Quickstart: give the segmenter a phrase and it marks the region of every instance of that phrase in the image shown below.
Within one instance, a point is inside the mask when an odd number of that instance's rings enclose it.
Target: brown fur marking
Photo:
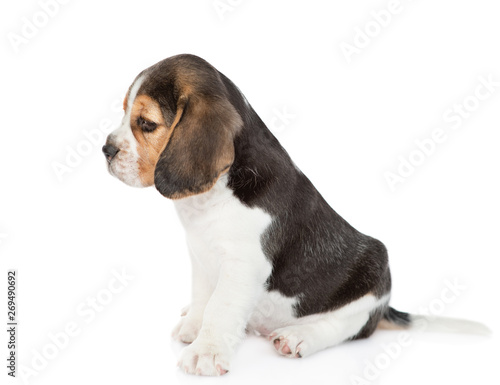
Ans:
[[[139,156],[139,173],[141,181],[144,186],[150,186],[154,184],[154,171],[159,157],[168,142],[172,131],[171,127],[168,127],[164,119],[158,102],[146,95],[139,95],[136,98],[132,107],[130,122],[134,136],[137,141],[137,149]],[[139,117],[157,124],[157,128],[152,132],[143,132],[136,122]]]
[[[395,324],[384,319],[381,319],[378,324],[377,327],[377,329],[386,330],[406,330],[409,328],[404,326]]]

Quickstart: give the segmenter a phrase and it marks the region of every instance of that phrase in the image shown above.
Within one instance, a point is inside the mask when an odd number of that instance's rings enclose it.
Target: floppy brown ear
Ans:
[[[188,97],[182,96],[178,99],[177,111],[172,134],[156,165],[154,177],[155,186],[161,194],[169,198],[178,199],[205,192],[211,189],[222,173],[226,172],[231,166],[234,160],[234,146],[233,141],[235,132],[242,126],[241,118],[232,105],[226,99],[204,97],[193,95]]]

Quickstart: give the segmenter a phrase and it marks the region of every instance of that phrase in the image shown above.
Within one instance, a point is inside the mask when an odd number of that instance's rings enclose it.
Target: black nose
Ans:
[[[110,144],[107,144],[102,147],[102,150],[108,162],[109,163],[120,150],[116,147],[115,146]]]

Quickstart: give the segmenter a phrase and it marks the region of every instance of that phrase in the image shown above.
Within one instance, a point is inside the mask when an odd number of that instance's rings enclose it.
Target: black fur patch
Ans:
[[[407,327],[411,325],[411,317],[409,313],[399,311],[389,306],[383,317],[386,320],[396,325],[402,326],[403,327]]]
[[[337,309],[371,292],[379,298],[390,291],[391,285],[387,251],[381,242],[357,231],[332,209],[304,174],[297,169],[287,153],[231,81],[221,74],[232,103],[243,119],[243,128],[235,139],[235,160],[229,172],[229,186],[240,201],[249,207],[259,207],[273,216],[272,224],[262,237],[262,245],[266,256],[272,261],[273,271],[266,284],[269,291],[275,290],[288,297],[296,296],[300,298],[295,310],[296,316],[303,316]],[[377,317],[377,324],[382,314]]]

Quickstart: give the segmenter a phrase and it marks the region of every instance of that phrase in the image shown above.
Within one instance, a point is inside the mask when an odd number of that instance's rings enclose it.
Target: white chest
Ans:
[[[189,248],[194,257],[208,269],[216,269],[227,259],[237,259],[262,267],[268,277],[271,271],[271,265],[264,255],[261,246],[261,236],[272,221],[271,216],[258,208],[249,208],[241,203],[227,186],[227,177],[223,176],[209,192],[175,201],[175,206],[180,219],[185,229]]]

